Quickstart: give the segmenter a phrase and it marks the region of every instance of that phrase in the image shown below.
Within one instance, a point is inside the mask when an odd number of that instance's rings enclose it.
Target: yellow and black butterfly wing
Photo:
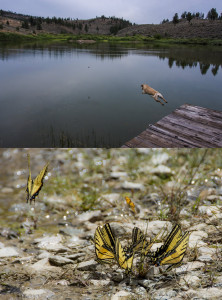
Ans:
[[[177,243],[173,249],[162,255],[157,258],[155,262],[156,266],[169,264],[174,265],[173,267],[180,265],[185,254],[187,247],[189,239],[189,232],[185,232],[185,233],[182,237]],[[171,267],[170,268],[171,270]],[[169,271],[169,268],[168,269]]]
[[[100,263],[105,263],[109,264],[112,263],[115,257],[113,252],[112,252],[108,249],[107,249],[105,244],[104,243],[103,238],[101,234],[101,227],[97,227],[94,237],[95,251],[97,259],[96,260]]]
[[[26,188],[27,194],[27,202],[30,201],[30,205],[33,199],[35,202],[35,198],[39,193],[43,185],[43,181],[45,176],[46,175],[49,163],[46,164],[37,177],[33,180],[31,178],[30,162],[30,158],[28,154],[29,175],[27,183],[27,190]]]
[[[177,243],[181,238],[182,236],[182,232],[180,227],[177,223],[177,225],[175,225],[170,233],[167,238],[163,245],[155,251],[155,252],[152,256],[152,257],[154,260],[160,256],[164,255],[165,254],[169,251],[173,249]]]
[[[101,228],[100,226],[99,230],[103,240],[104,245],[105,243],[106,248],[110,250],[110,251],[114,253],[115,251],[115,237],[111,228],[111,227],[109,223],[107,223]]]
[[[126,248],[127,253],[129,253],[134,252],[134,253],[139,250],[143,247],[143,242],[144,244],[145,237],[143,233],[138,227],[134,227],[132,233],[132,243],[127,247]]]
[[[120,268],[121,268],[125,269],[128,274],[131,271],[133,262],[134,254],[135,253],[131,253],[128,257],[126,254],[126,253],[123,248],[118,238],[116,238],[115,249],[115,257],[118,264]]]

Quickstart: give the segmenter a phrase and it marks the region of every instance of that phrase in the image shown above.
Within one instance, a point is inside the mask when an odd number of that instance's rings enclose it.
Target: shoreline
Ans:
[[[132,42],[154,43],[163,44],[170,44],[193,45],[201,45],[218,46],[222,46],[222,39],[202,38],[168,38],[159,36],[153,37],[148,37],[143,35],[127,36],[123,37],[108,35],[95,35],[85,34],[81,35],[63,34],[39,33],[41,34],[26,34],[28,35],[18,33],[6,32],[0,32],[0,42],[25,42],[44,41],[61,42],[78,43],[79,40],[81,40],[81,44],[92,44],[98,42],[113,42],[117,43]]]

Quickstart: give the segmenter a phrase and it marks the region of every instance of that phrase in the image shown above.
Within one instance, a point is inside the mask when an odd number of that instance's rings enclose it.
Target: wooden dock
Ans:
[[[170,114],[163,118],[153,125],[151,123],[147,129],[131,140],[125,143],[122,147],[125,148],[180,148],[184,147],[191,148],[218,148],[222,147],[222,112],[188,104],[184,104]]]

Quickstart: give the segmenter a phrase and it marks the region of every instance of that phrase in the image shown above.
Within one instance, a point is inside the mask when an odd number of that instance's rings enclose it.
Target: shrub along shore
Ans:
[[[49,33],[41,34],[32,34],[24,35],[16,33],[0,32],[0,42],[23,42],[42,41],[65,42],[76,42],[79,40],[83,40],[101,42],[143,42],[147,43],[152,42],[156,42],[166,44],[172,44],[203,45],[207,45],[222,46],[222,39],[193,38],[185,39],[187,38],[163,38],[159,35],[151,37],[147,37],[142,35],[138,35],[121,37],[109,35],[81,35],[59,34],[47,34]]]

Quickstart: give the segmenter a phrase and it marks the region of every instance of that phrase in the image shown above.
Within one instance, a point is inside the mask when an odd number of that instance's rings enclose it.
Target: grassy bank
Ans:
[[[209,45],[222,46],[222,40],[218,39],[205,39],[197,38],[187,39],[163,38],[159,35],[154,36],[152,37],[148,37],[140,35],[120,37],[116,36],[94,35],[79,35],[57,34],[59,35],[53,34],[41,34],[35,35],[37,34],[23,35],[18,33],[0,32],[0,42],[14,42],[37,41],[70,42],[74,42],[78,40],[94,40],[98,42],[142,42],[147,43],[152,42],[152,43],[156,42],[164,44],[168,44],[201,45]]]

